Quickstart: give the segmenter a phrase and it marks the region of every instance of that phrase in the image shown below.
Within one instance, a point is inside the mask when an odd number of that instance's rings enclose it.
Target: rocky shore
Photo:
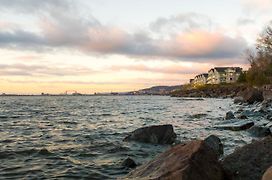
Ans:
[[[130,133],[124,140],[127,141],[137,141],[146,143],[161,144],[173,144],[170,149],[159,155],[152,160],[137,167],[124,177],[119,179],[149,179],[200,180],[272,180],[272,99],[264,98],[261,90],[249,88],[241,87],[232,92],[231,96],[235,96],[234,103],[236,103],[238,108],[236,112],[226,112],[225,118],[219,124],[215,124],[213,128],[218,128],[227,131],[245,131],[255,139],[252,142],[242,147],[237,147],[234,152],[228,155],[224,155],[223,150],[223,144],[219,138],[213,135],[201,140],[195,140],[187,142],[179,142],[175,141],[176,135],[174,131],[173,126],[169,125],[153,126],[141,128]],[[230,96],[230,91],[228,94],[220,90],[214,92],[225,96]],[[193,97],[206,97],[204,93],[199,96],[192,91]],[[129,159],[130,164],[137,164],[131,159]]]
[[[171,96],[176,97],[192,97],[217,98],[231,97],[232,98],[237,96],[238,94],[239,93],[247,89],[248,87],[247,85],[239,84],[235,84],[237,85],[231,84],[232,85],[225,84],[227,85],[208,85],[196,88],[184,87],[183,86],[180,90],[174,91],[171,94]]]

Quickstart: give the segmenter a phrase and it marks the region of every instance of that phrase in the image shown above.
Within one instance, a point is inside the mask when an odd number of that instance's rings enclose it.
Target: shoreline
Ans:
[[[246,131],[250,137],[252,135],[252,142],[240,147],[234,147],[233,152],[226,155],[222,154],[220,159],[214,160],[214,164],[219,163],[220,171],[221,173],[218,177],[217,171],[209,172],[208,176],[212,177],[217,176],[215,179],[221,180],[225,179],[244,180],[258,179],[263,176],[266,177],[270,172],[271,175],[272,166],[272,154],[271,150],[272,146],[272,99],[257,96],[259,95],[263,96],[263,92],[260,92],[256,89],[250,90],[244,89],[244,94],[239,90],[233,98],[233,104],[239,105],[235,112],[230,111],[226,112],[226,116],[218,126],[214,128],[220,128],[224,131]],[[195,154],[194,149],[183,151],[188,146],[195,149],[197,141],[192,140],[188,142],[181,142],[182,146],[176,145],[158,155],[152,160],[131,171],[124,179],[137,178],[141,178],[143,179],[151,177],[155,179],[165,178],[168,179],[179,179],[184,176],[185,177],[193,175],[185,170],[187,166],[195,166],[195,163],[201,163],[196,167],[200,166],[205,170],[205,165],[213,167],[209,165],[204,162],[207,157],[213,155],[205,155],[199,159],[192,165],[187,161],[183,163],[190,165],[183,166],[174,159],[168,158],[168,156],[176,156],[176,159],[183,158],[184,154],[188,154],[187,158],[191,156],[191,153]],[[216,136],[214,141],[212,139],[211,146],[218,152],[223,150],[218,149],[221,143]],[[180,169],[165,168],[164,164],[171,164],[176,167],[181,166]],[[208,175],[205,172],[197,171],[195,173],[200,177]],[[238,95],[242,96],[243,100],[237,102],[234,98]],[[201,98],[201,96],[192,97],[197,98]],[[262,159],[265,153],[266,158]],[[185,97],[183,96],[173,96],[176,97]],[[197,148],[203,147],[197,145]],[[258,169],[252,171],[249,169]],[[244,160],[248,158],[248,162]],[[157,166],[155,169],[152,167]],[[204,151],[200,150],[198,151],[202,152]]]

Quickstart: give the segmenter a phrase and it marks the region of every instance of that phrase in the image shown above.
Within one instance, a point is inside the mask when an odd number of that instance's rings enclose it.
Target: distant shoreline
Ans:
[[[55,97],[73,97],[90,96],[169,96],[171,95],[167,95],[153,94],[120,94],[116,95],[110,94],[104,94],[104,95],[102,94],[98,95],[90,94],[74,95],[17,95],[13,94],[15,95],[0,95],[0,97],[52,97],[50,96]]]

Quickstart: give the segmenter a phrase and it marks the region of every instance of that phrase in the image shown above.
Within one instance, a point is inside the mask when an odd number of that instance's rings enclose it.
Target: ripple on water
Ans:
[[[151,159],[170,146],[153,145],[134,142],[122,142],[123,138],[130,132],[140,127],[158,124],[173,124],[179,140],[184,141],[205,137],[211,134],[218,135],[223,141],[225,145],[225,152],[230,153],[234,148],[250,141],[249,137],[242,132],[236,132],[224,131],[212,128],[214,124],[220,122],[226,111],[236,107],[230,105],[232,101],[228,99],[221,100],[213,99],[175,98],[156,96],[124,96],[94,97],[67,97],[1,97],[0,106],[0,157],[1,161],[0,172],[0,177],[8,179],[115,179],[129,172],[129,170],[121,166],[121,162],[128,157],[133,158],[139,165]]]

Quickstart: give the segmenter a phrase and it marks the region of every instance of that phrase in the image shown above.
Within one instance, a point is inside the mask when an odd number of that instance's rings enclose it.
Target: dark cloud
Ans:
[[[40,36],[35,34],[34,33],[21,30],[16,30],[12,32],[6,32],[0,31],[0,46],[7,46],[5,45],[12,46],[24,46],[26,47],[31,46],[42,45],[46,45],[46,40]]]

